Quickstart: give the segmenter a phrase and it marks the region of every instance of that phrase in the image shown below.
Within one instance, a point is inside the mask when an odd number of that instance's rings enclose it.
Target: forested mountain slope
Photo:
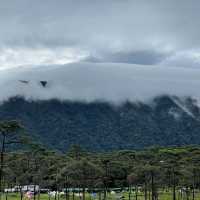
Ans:
[[[19,97],[12,98],[0,105],[0,120],[11,119],[18,119],[23,123],[27,130],[35,139],[48,146],[65,152],[72,144],[78,144],[87,149],[97,151],[121,149],[139,149],[155,145],[166,146],[177,145],[200,144],[200,109],[198,106],[198,102],[190,98],[180,99],[177,97],[166,96],[157,97],[149,103],[135,102],[136,103],[126,102],[120,105],[114,105],[104,102],[94,102],[90,103],[82,102],[75,102],[54,100],[36,101],[27,101]]]

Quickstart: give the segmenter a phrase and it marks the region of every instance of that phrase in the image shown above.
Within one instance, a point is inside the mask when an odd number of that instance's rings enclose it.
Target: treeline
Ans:
[[[108,191],[112,188],[129,188],[129,193],[134,189],[140,188],[144,194],[145,199],[148,199],[150,194],[152,200],[157,200],[161,191],[171,191],[174,200],[176,199],[178,190],[183,190],[195,198],[195,191],[200,189],[200,147],[165,148],[153,148],[141,151],[121,151],[106,153],[93,153],[85,151],[78,146],[73,146],[66,154],[62,154],[45,149],[37,145],[32,145],[31,150],[16,152],[12,152],[5,154],[5,161],[3,181],[3,187],[10,188],[17,185],[39,185],[40,187],[56,191],[61,191],[64,187],[67,192],[69,188],[81,188],[83,195],[83,200],[86,189],[90,191],[101,191],[104,200]]]
[[[76,145],[72,146],[66,153],[62,153],[46,149],[42,146],[37,144],[30,140],[24,132],[24,127],[16,121],[5,121],[0,123],[0,140],[1,144],[0,155],[0,191],[3,192],[5,188],[12,188],[15,186],[34,185],[39,185],[41,188],[53,191],[60,191],[66,188],[66,200],[68,197],[68,191],[72,188],[73,195],[77,188],[81,189],[84,200],[86,191],[96,191],[103,195],[100,199],[106,199],[107,193],[113,188],[129,189],[129,199],[134,188],[136,196],[139,189],[143,192],[145,200],[149,199],[153,200],[157,200],[160,194],[165,191],[170,191],[174,200],[176,200],[177,192],[184,191],[188,200],[190,195],[194,200],[196,193],[200,188],[200,146],[165,148],[152,148],[138,151],[132,150],[125,150],[100,153],[87,151]],[[16,149],[20,144],[20,150],[10,151],[12,146]]]

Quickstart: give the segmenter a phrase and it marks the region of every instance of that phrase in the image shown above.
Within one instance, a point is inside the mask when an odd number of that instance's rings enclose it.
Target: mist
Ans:
[[[0,95],[0,102],[4,101],[11,97],[18,96],[22,96],[28,100],[39,100],[58,99],[62,101],[66,100],[75,101],[85,101],[89,102],[94,101],[106,101],[116,103],[120,103],[127,100],[132,101],[147,101],[156,96],[164,94],[175,95],[181,97],[189,96],[198,99],[200,98],[200,94],[199,90],[200,86],[199,71],[198,69],[180,68],[172,67],[168,68],[150,65],[140,65],[113,63],[73,63],[64,65],[36,66],[23,67],[0,71],[0,86],[1,90]],[[48,81],[44,88],[40,81]]]

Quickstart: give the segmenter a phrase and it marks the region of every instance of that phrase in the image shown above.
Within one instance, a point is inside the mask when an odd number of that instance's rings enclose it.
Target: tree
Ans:
[[[1,142],[0,159],[0,197],[1,199],[2,189],[2,181],[3,177],[4,159],[4,154],[6,150],[6,146],[8,145],[20,143],[22,142],[22,138],[20,137],[19,130],[21,130],[23,129],[21,124],[17,121],[13,121],[15,120],[11,121],[4,121],[0,122],[0,134]]]
[[[90,188],[91,187],[97,182],[98,182],[102,174],[102,170],[98,166],[91,162],[86,160],[87,159],[81,158],[83,159],[71,161],[71,163],[65,167],[63,169],[61,172],[61,177],[65,178],[64,179],[69,181],[73,186],[77,187],[82,188],[83,196],[83,200],[85,200],[85,197],[86,187]]]

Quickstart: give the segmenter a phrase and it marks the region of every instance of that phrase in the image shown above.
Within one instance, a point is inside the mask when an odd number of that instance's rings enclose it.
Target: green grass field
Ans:
[[[49,195],[47,194],[41,194],[38,196],[37,194],[35,197],[35,200],[65,200],[65,195],[60,195],[56,197],[58,198],[53,197],[49,197]],[[120,199],[120,196],[124,196],[124,198],[125,200],[129,200],[129,196],[128,192],[123,192],[125,193],[112,194],[108,193],[107,195],[107,199],[110,200],[115,200]],[[4,193],[1,200],[20,200],[21,198],[21,197],[20,193],[8,193],[7,195],[5,194]],[[158,199],[161,200],[172,200],[172,193],[170,192],[166,192],[164,193],[159,193]],[[144,200],[144,194],[139,192],[136,199],[136,196],[133,192],[130,197],[131,200]],[[190,194],[188,198],[184,194],[181,198],[181,195],[177,193],[176,199],[179,200],[192,200],[192,194]],[[94,196],[89,194],[90,193],[86,193],[86,200],[98,200],[100,199],[100,195],[98,193],[95,198]],[[195,196],[195,200],[200,200],[200,192],[196,192]],[[75,195],[74,200],[80,200],[83,198],[76,196]],[[73,200],[73,197],[71,193],[68,200]],[[151,197],[152,196],[148,195],[148,200],[151,200]],[[27,198],[23,197],[23,200],[28,200]],[[101,199],[103,199],[103,193],[101,196]],[[32,198],[33,200],[34,200],[34,198]]]

